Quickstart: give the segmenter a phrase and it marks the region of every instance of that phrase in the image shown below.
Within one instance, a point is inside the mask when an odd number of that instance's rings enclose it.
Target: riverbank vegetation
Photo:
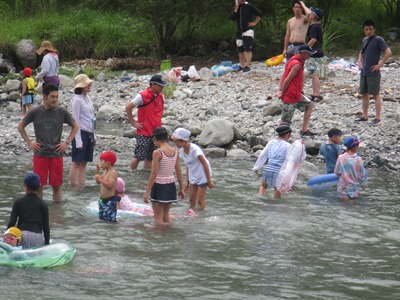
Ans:
[[[157,0],[137,1],[115,0],[0,0],[0,52],[5,56],[12,52],[15,43],[22,39],[30,39],[39,47],[41,40],[50,39],[61,54],[61,60],[67,60],[87,58],[104,59],[111,57],[123,57],[150,56],[156,58],[165,58],[169,55],[209,56],[219,52],[235,53],[235,23],[228,18],[234,1],[224,1],[204,0],[200,1],[178,0]],[[378,34],[388,38],[390,31],[396,31],[392,28],[400,25],[400,0],[320,0],[316,1],[305,1],[308,6],[323,8],[325,14],[323,25],[325,33],[325,49],[329,54],[344,51],[358,53],[363,36],[362,23],[366,18],[375,20]],[[264,58],[281,53],[287,20],[292,16],[291,1],[273,0],[253,0],[252,2],[263,11],[262,20],[256,30],[256,43],[255,58]]]

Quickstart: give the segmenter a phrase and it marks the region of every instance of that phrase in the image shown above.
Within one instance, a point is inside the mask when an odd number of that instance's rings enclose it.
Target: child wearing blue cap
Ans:
[[[40,188],[40,177],[35,173],[28,173],[24,178],[24,190],[26,194],[25,196],[16,200],[13,205],[9,221],[7,228],[16,227],[22,231],[22,248],[24,249],[41,246],[49,244],[50,238],[49,217],[48,206],[38,195]]]
[[[350,136],[345,139],[343,143],[346,147],[347,151],[338,157],[335,167],[334,172],[339,178],[337,190],[342,200],[347,200],[357,198],[359,194],[360,188],[361,183],[366,181],[367,177],[366,171],[364,167],[362,158],[357,154],[358,150],[360,141],[355,136]]]

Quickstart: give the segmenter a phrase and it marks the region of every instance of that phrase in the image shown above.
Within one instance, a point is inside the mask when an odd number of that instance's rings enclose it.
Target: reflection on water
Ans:
[[[212,160],[216,188],[208,192],[207,209],[196,218],[183,218],[183,213],[188,206],[188,200],[179,203],[172,209],[176,215],[173,226],[161,231],[154,228],[152,218],[121,219],[117,225],[101,222],[86,212],[84,206],[97,199],[99,189],[91,178],[83,191],[75,191],[64,185],[64,202],[60,205],[51,203],[51,190],[45,190],[45,200],[49,203],[52,238],[69,240],[77,249],[76,258],[70,265],[47,270],[0,268],[1,285],[0,290],[1,298],[31,299],[32,290],[41,299],[84,299],[106,299],[112,297],[116,299],[295,299],[400,299],[399,247],[400,243],[399,200],[399,180],[397,176],[369,171],[369,182],[362,190],[361,199],[346,202],[338,201],[335,192],[312,192],[307,189],[305,179],[300,179],[293,192],[278,201],[271,198],[272,190],[267,190],[267,196],[257,197],[260,178],[251,173],[252,161]],[[30,158],[13,163],[1,163],[0,221],[5,229],[13,200],[22,194],[21,182],[24,174],[30,170]],[[127,172],[129,157],[122,157],[115,166],[126,182],[127,192],[134,201],[141,202],[149,171]],[[89,172],[94,174],[94,167],[89,165]],[[18,281],[18,289],[10,288]]]

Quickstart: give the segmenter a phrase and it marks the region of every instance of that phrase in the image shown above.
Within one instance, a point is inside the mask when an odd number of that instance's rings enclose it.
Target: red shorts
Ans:
[[[50,158],[35,156],[33,156],[33,169],[34,173],[38,174],[40,178],[41,184],[43,186],[47,185],[47,180],[49,177],[49,185],[57,187],[62,185],[63,177],[63,157],[55,158]]]

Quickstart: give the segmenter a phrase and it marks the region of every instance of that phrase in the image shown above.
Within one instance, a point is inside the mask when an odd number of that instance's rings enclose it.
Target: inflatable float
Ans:
[[[307,187],[312,190],[328,190],[337,187],[338,181],[338,177],[335,173],[331,173],[329,174],[318,175],[309,179],[307,183]],[[366,172],[366,176],[364,181],[366,181],[368,177],[368,175]]]
[[[151,207],[147,205],[143,204],[135,203],[139,211],[131,211],[123,210],[119,209],[117,212],[117,218],[124,217],[142,217],[153,216],[153,211]],[[98,203],[98,201],[92,201],[86,208],[87,211],[92,214],[98,216],[99,212]]]
[[[76,249],[71,244],[65,241],[60,241],[46,246],[29,249],[17,249],[5,243],[0,242],[0,265],[19,267],[50,268],[51,267],[60,266],[69,263],[75,257]]]
[[[284,58],[285,59],[284,55],[280,54],[282,55],[278,55],[270,58],[265,61],[265,64],[268,66],[274,66],[278,65],[283,62]]]
[[[304,142],[301,140],[297,140],[293,142],[289,149],[284,162],[278,175],[276,182],[276,186],[275,186],[280,193],[285,193],[289,192],[292,188],[298,176],[299,169],[301,164],[306,158],[306,154]]]
[[[328,174],[318,175],[313,177],[308,180],[307,185],[308,188],[314,190],[328,190],[333,188],[337,186],[338,181],[338,177],[335,173],[332,173]]]

